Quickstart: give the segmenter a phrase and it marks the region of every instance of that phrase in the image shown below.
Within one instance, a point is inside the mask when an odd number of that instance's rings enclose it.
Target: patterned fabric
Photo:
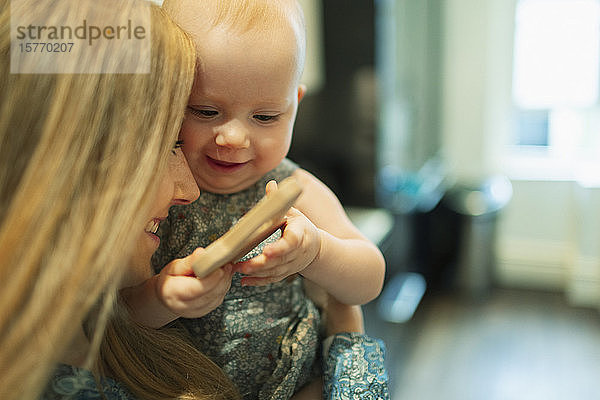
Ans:
[[[219,365],[238,387],[245,399],[286,399],[320,373],[317,357],[320,340],[319,335],[320,315],[313,302],[304,294],[301,278],[259,287],[241,287],[241,275],[235,274],[233,278],[231,288],[218,308],[200,319],[183,319],[183,324],[190,332],[196,347],[206,354]],[[232,225],[264,196],[266,183],[274,178],[277,182],[291,175],[298,167],[290,161],[285,159],[280,165],[249,188],[234,194],[217,194],[202,192],[199,199],[190,205],[172,207],[167,220],[162,223],[159,232],[161,244],[153,259],[153,264],[157,271],[173,259],[187,256],[198,247],[205,247],[226,232]],[[265,243],[273,241],[280,237],[280,231],[255,248],[248,257],[260,254]]]
[[[384,357],[385,347],[381,341],[359,333],[343,333],[334,336],[324,361],[324,400],[371,400],[389,400],[387,372],[384,367]],[[102,399],[92,373],[86,370],[61,364],[55,371],[41,400],[83,400]],[[109,378],[104,378],[102,382],[102,389],[107,400],[135,400],[134,396],[121,384]]]
[[[68,365],[60,364],[54,372],[42,396],[41,400],[82,400],[103,399],[99,391],[94,377],[90,371]],[[134,398],[126,388],[125,386],[109,378],[102,379],[102,390],[106,400],[133,400]]]
[[[385,400],[390,398],[388,384],[388,375],[384,365],[385,346],[381,340],[375,339],[356,333],[346,333],[335,335],[324,360],[324,380],[323,397],[326,400]]]

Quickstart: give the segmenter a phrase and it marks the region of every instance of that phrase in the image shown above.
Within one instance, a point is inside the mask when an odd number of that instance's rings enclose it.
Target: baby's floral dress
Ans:
[[[216,362],[235,383],[245,399],[288,399],[296,391],[321,373],[318,356],[320,344],[320,316],[317,308],[304,292],[301,278],[286,280],[265,286],[253,287],[242,287],[240,273],[233,276],[231,287],[220,306],[200,319],[180,319],[191,335],[196,347]],[[297,169],[296,165],[287,159],[249,188],[233,194],[217,194],[201,191],[200,198],[190,205],[172,207],[167,220],[162,223],[159,232],[161,244],[153,259],[154,268],[158,271],[173,259],[188,256],[198,247],[205,247],[222,235],[264,196],[266,183],[271,180],[279,182],[289,176]],[[256,248],[245,258],[260,254],[264,244],[278,239],[281,232],[277,232]]]

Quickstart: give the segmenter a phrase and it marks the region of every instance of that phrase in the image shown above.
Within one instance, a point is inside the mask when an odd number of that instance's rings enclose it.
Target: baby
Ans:
[[[164,6],[171,15],[193,38],[199,53],[197,72],[181,133],[183,149],[201,193],[200,198],[191,205],[173,207],[160,228],[161,245],[153,259],[154,266],[160,273],[126,297],[136,319],[149,326],[160,327],[180,317],[196,345],[222,367],[248,399],[287,399],[320,374],[315,366],[321,339],[319,312],[303,290],[303,280],[311,282],[344,304],[364,304],[379,295],[383,281],[385,265],[381,252],[353,226],[336,196],[319,180],[287,159],[297,107],[306,90],[299,82],[303,68],[305,51],[305,28],[301,9],[295,0],[167,0]],[[292,175],[303,185],[303,193],[286,217],[287,223],[281,235],[269,238],[241,262],[227,265],[202,279],[192,278],[190,265],[206,246],[223,234],[268,191],[276,189],[276,183]]]

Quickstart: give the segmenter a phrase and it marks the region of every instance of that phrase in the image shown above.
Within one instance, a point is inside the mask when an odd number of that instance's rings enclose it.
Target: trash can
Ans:
[[[503,176],[494,176],[485,180],[478,185],[456,185],[448,190],[442,202],[450,210],[459,215],[459,233],[456,263],[452,272],[452,287],[461,291],[468,297],[475,299],[486,297],[489,293],[492,286],[496,260],[495,251],[495,245],[498,213],[506,206],[512,196],[512,186],[509,180]]]

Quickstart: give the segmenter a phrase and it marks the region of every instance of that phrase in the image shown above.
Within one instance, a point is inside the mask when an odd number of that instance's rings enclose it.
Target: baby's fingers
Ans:
[[[276,241],[265,246],[263,250],[263,254],[270,258],[281,257],[288,253],[289,253],[296,249],[302,244],[304,229],[299,223],[289,222],[282,231],[282,237]]]
[[[276,241],[265,246],[262,253],[266,258],[272,259],[282,257],[294,250],[297,246],[290,242],[289,238],[284,236]],[[294,242],[297,240],[291,240]]]
[[[263,270],[268,268],[268,258],[263,254],[254,257],[248,260],[234,264],[233,269],[234,272],[239,272],[243,274],[250,274],[254,272],[254,271]]]
[[[193,253],[186,257],[180,259],[176,259],[169,263],[163,270],[163,271],[171,275],[195,276],[192,268],[193,264],[200,256],[205,250],[204,248],[197,248]]]
[[[230,275],[231,266],[229,265],[213,272],[204,278],[200,279],[190,276],[174,275],[170,275],[166,277],[158,289],[161,297],[171,297],[175,296],[184,301],[189,301],[205,295],[220,286],[226,284],[227,279],[226,275]]]
[[[265,190],[266,195],[268,195],[278,189],[277,182],[274,180],[272,180],[267,183]]]

